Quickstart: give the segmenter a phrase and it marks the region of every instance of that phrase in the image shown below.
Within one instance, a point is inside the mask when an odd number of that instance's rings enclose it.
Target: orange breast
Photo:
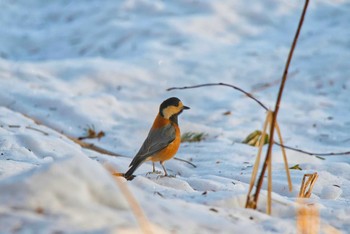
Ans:
[[[176,136],[174,141],[170,143],[167,147],[160,151],[156,154],[151,157],[150,160],[154,162],[163,161],[165,161],[171,159],[177,152],[179,148],[181,140],[180,134],[180,130],[177,124],[173,123],[171,123],[175,128],[175,132]],[[170,123],[170,120],[162,118],[162,117],[158,115],[153,125],[153,128],[158,128]]]
[[[172,122],[168,119],[163,118],[159,113],[156,117],[152,126],[153,129],[157,129],[165,126],[171,123]]]

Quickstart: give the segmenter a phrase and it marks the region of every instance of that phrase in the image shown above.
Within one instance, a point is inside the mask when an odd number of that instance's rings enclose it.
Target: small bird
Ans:
[[[180,130],[178,124],[178,115],[182,113],[183,110],[190,109],[189,107],[183,105],[183,104],[179,99],[175,97],[171,97],[161,103],[158,114],[156,117],[147,137],[136,155],[130,164],[129,169],[124,175],[126,179],[130,180],[134,178],[133,173],[143,162],[148,161],[152,161],[153,167],[153,172],[155,172],[154,163],[159,161],[164,171],[164,176],[169,176],[164,166],[164,162],[172,158],[176,153],[180,145],[181,139]]]

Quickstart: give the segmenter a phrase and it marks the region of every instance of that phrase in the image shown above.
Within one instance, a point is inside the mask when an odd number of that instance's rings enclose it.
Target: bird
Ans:
[[[164,162],[171,159],[177,152],[179,148],[181,140],[181,136],[179,127],[178,122],[178,116],[185,110],[190,109],[189,107],[184,105],[179,98],[175,97],[171,97],[162,102],[159,108],[159,111],[147,136],[142,145],[130,164],[128,171],[123,175],[127,180],[131,180],[134,178],[133,174],[138,167],[143,163],[147,161],[152,161],[153,169],[153,173],[155,173],[155,162],[159,162],[162,167],[164,171],[164,176],[168,176],[167,170],[164,166]]]

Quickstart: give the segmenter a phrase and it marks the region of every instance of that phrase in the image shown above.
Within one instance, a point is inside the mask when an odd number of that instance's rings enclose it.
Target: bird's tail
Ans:
[[[136,162],[135,162],[129,169],[123,176],[128,180],[132,180],[135,176],[133,174],[135,171],[145,160],[140,161]]]

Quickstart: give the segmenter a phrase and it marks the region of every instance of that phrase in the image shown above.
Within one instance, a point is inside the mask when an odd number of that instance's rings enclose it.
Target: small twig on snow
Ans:
[[[173,158],[176,160],[181,161],[189,164],[195,168],[197,168],[197,166],[189,161],[187,160],[176,157]]]
[[[277,142],[275,142],[273,143],[284,148],[288,149],[302,153],[307,154],[313,156],[334,156],[345,155],[349,155],[350,153],[350,151],[342,152],[335,152],[323,153],[319,153],[311,152],[295,148],[285,145],[283,145]],[[321,157],[317,157],[319,158],[324,160],[325,159]]]

